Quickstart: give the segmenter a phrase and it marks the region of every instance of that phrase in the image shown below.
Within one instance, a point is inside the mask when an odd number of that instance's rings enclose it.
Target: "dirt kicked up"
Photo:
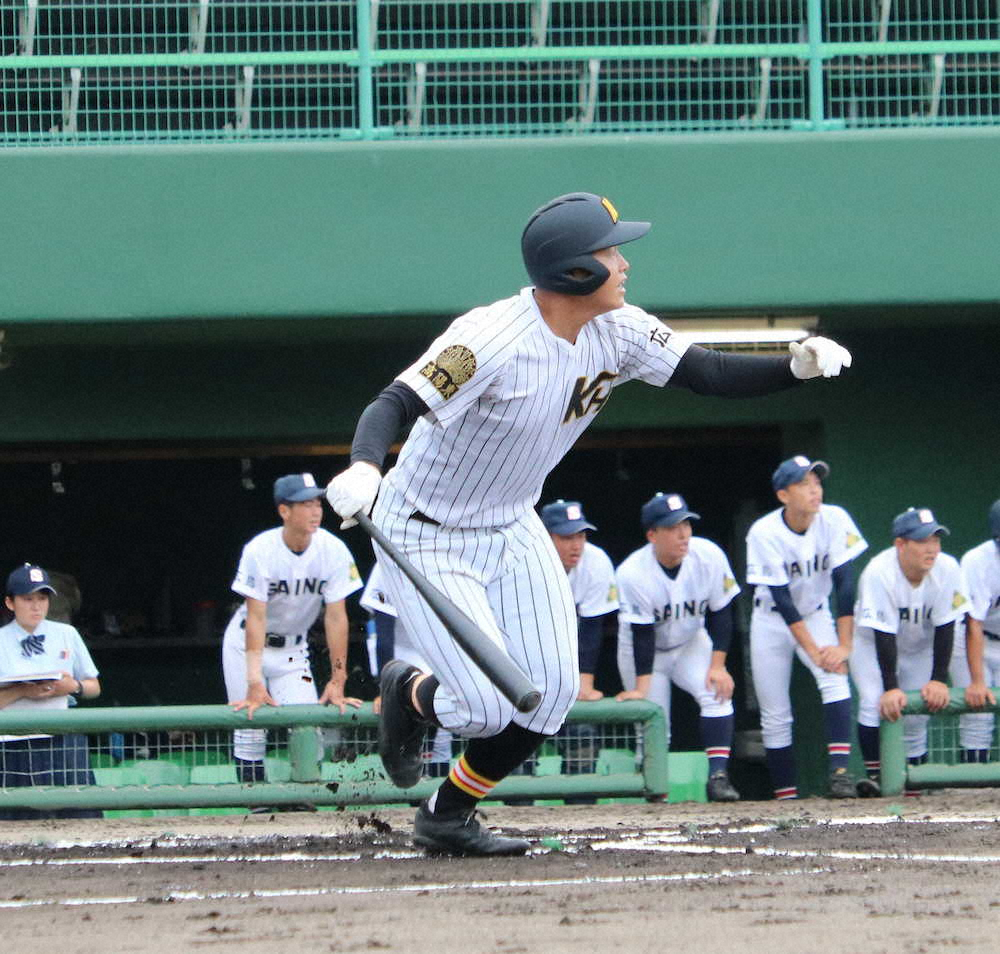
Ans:
[[[408,844],[412,811],[304,813],[4,824],[0,830],[0,917],[7,951],[33,951],[70,941],[75,954],[207,950],[250,952],[316,952],[383,951],[482,954],[678,951],[714,952],[916,954],[944,949],[996,952],[1000,911],[1000,797],[991,790],[865,801],[744,802],[733,805],[623,805],[493,809],[487,824],[531,838],[536,846],[526,858],[492,860],[428,858]]]

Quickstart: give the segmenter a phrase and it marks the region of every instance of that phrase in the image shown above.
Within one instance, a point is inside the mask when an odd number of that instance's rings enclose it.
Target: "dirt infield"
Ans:
[[[5,824],[0,831],[0,903],[5,949],[16,952],[40,950],[53,942],[81,954],[207,950],[250,952],[338,952],[367,951],[560,954],[596,948],[634,951],[694,950],[698,954],[749,951],[919,954],[943,948],[975,952],[996,951],[1000,916],[1000,802],[994,792],[981,790],[868,801],[745,802],[733,806],[629,805],[532,808],[496,807],[488,824],[538,840],[531,855],[515,860],[428,859],[407,843],[411,811],[349,812]]]

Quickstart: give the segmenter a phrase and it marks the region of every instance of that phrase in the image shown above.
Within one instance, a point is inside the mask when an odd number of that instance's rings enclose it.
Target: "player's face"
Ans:
[[[601,287],[592,293],[600,307],[600,314],[622,307],[625,302],[625,285],[630,264],[621,253],[618,247],[611,247],[594,252],[594,257],[609,270],[609,277]]]
[[[5,605],[14,615],[17,622],[24,630],[31,632],[46,619],[49,608],[49,595],[47,591],[39,591],[34,593],[5,598]]]
[[[281,504],[279,508],[279,512],[286,527],[293,532],[307,534],[313,534],[320,526],[323,514],[321,499],[317,498],[311,500]]]
[[[647,531],[647,539],[653,546],[654,552],[659,563],[669,568],[677,566],[687,555],[692,534],[692,526],[690,520],[684,520],[672,527],[659,527]]]
[[[909,578],[921,577],[927,574],[933,567],[937,557],[941,551],[941,537],[937,534],[933,534],[923,540],[916,540],[897,538],[895,542],[900,566],[904,574]]]
[[[564,568],[568,572],[580,563],[586,540],[586,531],[581,531],[567,535],[550,534]]]
[[[795,513],[805,515],[814,515],[818,512],[823,501],[823,488],[822,483],[815,472],[810,471],[802,480],[778,491],[777,496],[786,507]]]

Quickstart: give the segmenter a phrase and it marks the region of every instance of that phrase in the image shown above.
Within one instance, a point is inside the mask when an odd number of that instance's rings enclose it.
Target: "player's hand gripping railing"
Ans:
[[[141,759],[128,760],[138,784],[102,783],[102,769],[95,769],[98,784],[0,788],[0,809],[106,809],[111,810],[299,805],[330,806],[411,802],[429,795],[441,780],[427,777],[412,789],[399,790],[386,779],[374,750],[374,729],[378,720],[369,703],[358,709],[341,714],[334,708],[310,705],[259,708],[252,721],[222,705],[205,706],[90,708],[51,712],[0,711],[0,737],[43,733],[66,737],[77,733],[89,736],[90,764],[109,764],[109,740],[142,738]],[[494,789],[497,799],[529,798],[664,796],[667,792],[667,756],[663,710],[651,702],[612,702],[578,703],[568,717],[568,724],[593,729],[606,726],[614,731],[592,735],[598,740],[627,740],[641,755],[641,764],[620,757],[609,762],[599,758],[600,742],[582,760],[577,737],[561,744],[558,737],[550,744],[564,755],[543,756],[533,764],[554,760],[565,766],[558,774],[512,775]],[[229,749],[232,729],[266,729],[271,736],[287,734],[287,746],[273,762],[283,766],[279,774],[268,768],[269,780],[251,783],[233,781],[197,784],[149,784],[151,764],[192,755],[199,765],[211,754],[216,777],[237,778]],[[198,739],[214,732],[216,751],[209,753]],[[334,761],[324,760],[324,747],[332,748]],[[133,740],[126,754],[141,754]],[[156,739],[171,739],[159,749]],[[330,732],[339,740],[329,743]]]
[[[952,787],[1000,787],[1000,765],[995,744],[989,745],[990,759],[987,763],[966,763],[961,761],[960,717],[974,715],[997,716],[1000,704],[973,709],[965,704],[964,688],[952,688],[948,707],[931,715],[918,690],[907,692],[908,701],[902,716],[928,716],[928,760],[922,764],[910,764],[906,754],[904,718],[893,722],[881,721],[880,730],[881,791],[883,795],[895,795],[907,790]],[[994,694],[1000,697],[1000,689],[993,689]]]

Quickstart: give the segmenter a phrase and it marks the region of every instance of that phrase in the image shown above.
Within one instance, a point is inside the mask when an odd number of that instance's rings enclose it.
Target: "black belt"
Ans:
[[[265,639],[265,646],[273,648],[283,648],[287,645],[300,645],[305,638],[303,634],[289,636],[267,633]]]
[[[416,510],[410,515],[410,518],[418,521],[424,523],[436,526],[441,526],[440,522]]]
[[[984,630],[984,634],[989,640],[996,641],[1000,642],[1000,634],[997,634]]]

